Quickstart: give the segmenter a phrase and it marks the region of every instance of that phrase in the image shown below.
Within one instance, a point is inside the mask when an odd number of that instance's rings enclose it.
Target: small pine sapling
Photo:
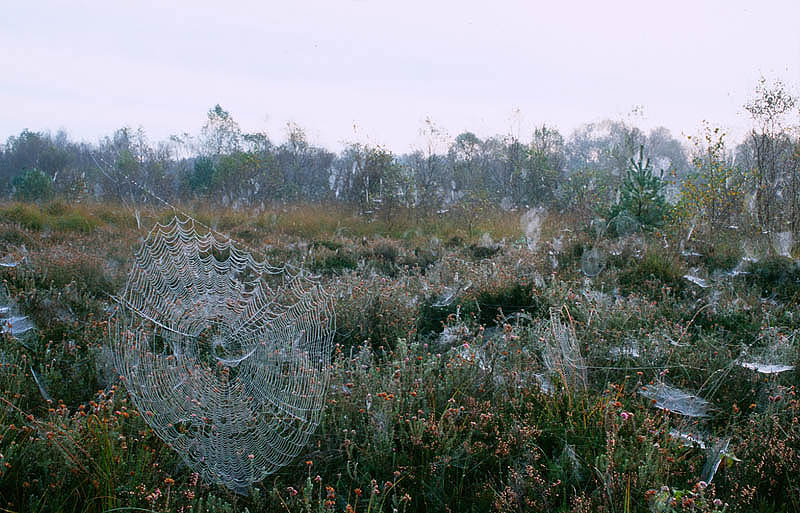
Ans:
[[[610,210],[610,217],[613,219],[621,215],[630,216],[637,220],[644,229],[652,229],[662,225],[669,207],[664,194],[666,184],[663,178],[663,170],[658,175],[654,172],[650,159],[644,159],[644,148],[640,145],[638,160],[631,158],[626,175],[621,183],[619,202]]]

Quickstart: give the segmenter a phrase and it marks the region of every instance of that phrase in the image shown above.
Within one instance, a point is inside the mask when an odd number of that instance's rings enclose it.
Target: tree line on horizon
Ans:
[[[0,195],[9,199],[39,201],[58,196],[74,201],[151,201],[136,184],[171,202],[200,200],[230,207],[260,207],[299,203],[342,203],[364,214],[391,216],[402,208],[424,215],[460,208],[493,207],[511,209],[543,206],[563,211],[607,215],[629,214],[633,203],[641,211],[643,201],[672,206],[673,213],[713,230],[734,222],[745,211],[762,229],[800,231],[800,113],[797,100],[782,83],[769,84],[762,79],[751,102],[744,106],[754,120],[752,130],[742,142],[731,145],[721,130],[705,124],[701,136],[678,141],[665,127],[646,132],[625,122],[609,120],[585,124],[566,137],[555,128],[541,125],[525,138],[512,134],[481,138],[468,131],[449,139],[430,119],[424,123],[422,148],[400,155],[380,146],[353,142],[338,153],[310,144],[302,128],[289,124],[285,141],[278,144],[263,133],[244,133],[228,111],[217,105],[209,110],[206,122],[196,136],[185,134],[152,144],[143,129],[120,128],[95,144],[74,141],[63,131],[54,134],[24,130],[0,145]],[[633,215],[646,224],[658,224],[663,215],[655,221]]]

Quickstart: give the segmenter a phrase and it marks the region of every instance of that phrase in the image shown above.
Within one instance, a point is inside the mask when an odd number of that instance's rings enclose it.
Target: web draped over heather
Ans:
[[[320,285],[303,272],[269,266],[209,231],[198,230],[193,219],[180,220],[176,217],[168,225],[155,225],[136,256],[111,329],[115,364],[137,408],[154,431],[203,477],[241,493],[297,456],[319,423],[328,384],[333,325],[330,301]]]

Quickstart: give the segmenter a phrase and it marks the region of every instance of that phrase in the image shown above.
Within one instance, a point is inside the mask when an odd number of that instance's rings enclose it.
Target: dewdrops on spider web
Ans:
[[[303,272],[269,266],[212,232],[199,233],[192,218],[184,221],[175,218],[167,225],[155,225],[136,256],[124,291],[119,299],[120,307],[113,320],[111,334],[115,365],[136,406],[152,429],[192,467],[205,478],[240,493],[294,459],[319,423],[327,387],[334,321],[329,299],[319,284]]]

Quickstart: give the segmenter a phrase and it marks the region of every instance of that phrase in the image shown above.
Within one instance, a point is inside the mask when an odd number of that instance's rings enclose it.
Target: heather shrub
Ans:
[[[786,257],[772,256],[760,261],[750,263],[746,268],[748,283],[758,287],[763,297],[776,297],[786,301],[796,300],[800,291],[800,270],[794,261]]]
[[[461,221],[442,215],[428,225],[416,227],[400,215],[391,223],[307,208],[282,207],[253,214],[203,209],[200,220],[252,243],[274,264],[290,263],[314,271],[332,298],[336,316],[335,347],[321,423],[298,458],[239,496],[202,479],[152,433],[119,380],[107,344],[107,322],[140,239],[157,219],[170,220],[173,212],[140,209],[139,221],[125,208],[108,205],[73,206],[57,202],[38,207],[17,203],[0,208],[0,234],[11,265],[0,269],[8,293],[0,302],[13,315],[26,315],[35,328],[17,337],[3,333],[0,351],[0,504],[9,511],[385,511],[573,511],[577,512],[730,511],[793,511],[798,509],[798,443],[796,391],[799,323],[792,260],[775,258],[740,266],[743,242],[732,231],[718,247],[682,246],[674,234],[645,231],[628,234],[582,232],[568,215],[546,217],[539,244],[531,250],[519,233],[519,213],[491,213],[486,232],[518,231],[499,251],[476,258],[466,235],[452,247],[438,243],[457,236]],[[583,255],[595,250],[606,257],[598,273],[585,273]],[[688,397],[705,407],[695,416],[679,402]],[[762,362],[782,369],[772,373],[744,363]],[[672,403],[652,391],[668,385]]]
[[[669,252],[650,247],[641,258],[636,260],[632,267],[621,271],[618,276],[618,281],[621,291],[625,293],[640,291],[645,293],[652,298],[660,298],[665,293],[680,293],[685,287],[683,276],[685,272],[679,260]]]

